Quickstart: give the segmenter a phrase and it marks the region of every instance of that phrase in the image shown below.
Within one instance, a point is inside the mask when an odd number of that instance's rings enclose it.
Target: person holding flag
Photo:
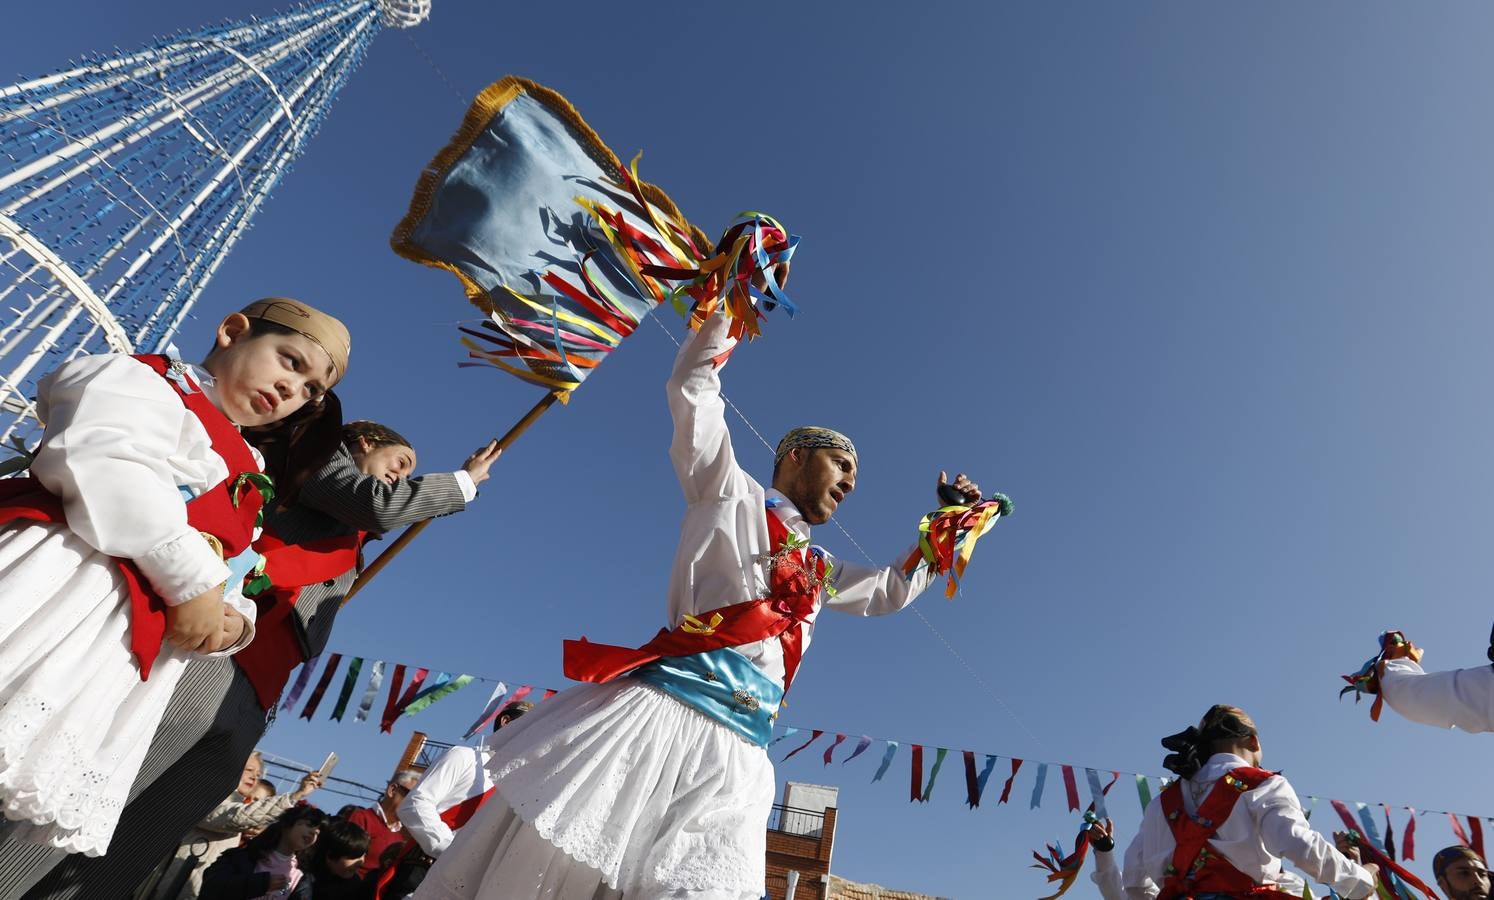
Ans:
[[[811,526],[825,524],[858,483],[858,454],[848,437],[824,427],[796,427],[777,446],[771,489],[766,489],[738,464],[724,416],[719,368],[736,343],[729,317],[718,310],[683,344],[666,389],[675,429],[670,454],[688,504],[668,591],[669,628],[639,649],[567,641],[565,674],[589,684],[564,691],[491,739],[495,793],[440,857],[415,897],[495,900],[677,897],[757,900],[764,891],[765,825],[775,792],[772,765],[765,751],[774,716],[808,648],[821,608],[862,616],[892,613],[910,604],[935,577],[934,566],[867,566],[837,560],[810,542]],[[980,489],[962,474],[950,485],[941,474],[940,486],[966,504],[980,504]]]

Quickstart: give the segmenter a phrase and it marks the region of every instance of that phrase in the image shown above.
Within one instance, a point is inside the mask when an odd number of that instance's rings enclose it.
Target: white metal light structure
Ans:
[[[0,441],[35,434],[35,380],[64,361],[95,351],[156,352],[166,346],[206,284],[319,125],[337,93],[383,27],[412,27],[427,19],[431,0],[331,0],[266,18],[228,24],[163,40],[132,53],[93,57],[58,73],[0,88]]]

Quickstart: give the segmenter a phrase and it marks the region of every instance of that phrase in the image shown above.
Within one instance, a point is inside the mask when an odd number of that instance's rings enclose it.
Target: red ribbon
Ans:
[[[784,762],[799,752],[805,749],[823,734],[823,730],[818,729],[814,729],[809,740],[783,757]]]
[[[1402,842],[1402,860],[1414,860],[1415,845],[1414,844],[1417,814],[1414,808],[1407,807],[1409,815]]]
[[[405,664],[396,664],[390,680],[389,694],[381,721],[380,730],[385,733],[391,732],[393,721],[398,717],[397,702],[402,685],[406,668]]]
[[[310,720],[328,687],[332,678],[340,664],[342,653],[333,653],[318,683],[299,716],[304,719]]]
[[[922,800],[922,765],[923,747],[919,744],[912,744],[911,759],[911,783],[910,802]]]
[[[1080,807],[1080,801],[1073,767],[1069,765],[1062,765],[1063,778],[1065,786],[1069,811],[1077,811]]]
[[[428,668],[421,667],[416,669],[412,680],[398,700],[394,703],[392,708],[387,705],[381,727],[381,731],[390,733],[394,722],[403,712],[406,707],[413,701],[429,672]],[[398,688],[397,683],[391,690],[390,698],[393,699]]]
[[[1011,773],[1005,783],[998,805],[1007,803],[1018,771],[1023,763],[1023,759],[1011,759]]]
[[[965,775],[967,791],[967,804],[972,809],[979,806],[980,798],[980,793],[974,753],[968,750],[963,752]]]
[[[842,743],[846,740],[847,736],[845,733],[837,733],[833,742],[826,750],[823,756],[824,765],[828,766],[831,763],[834,750]]]

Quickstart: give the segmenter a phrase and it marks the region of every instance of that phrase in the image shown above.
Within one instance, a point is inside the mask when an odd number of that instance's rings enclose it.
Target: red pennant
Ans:
[[[1402,843],[1402,859],[1407,861],[1414,860],[1414,844],[1417,813],[1414,808],[1407,807],[1409,818],[1404,833]]]
[[[342,653],[333,653],[318,683],[303,709],[300,717],[310,721],[341,661]]]
[[[1471,834],[1471,841],[1470,846],[1481,859],[1485,859],[1482,825],[1481,820],[1475,816],[1469,816],[1469,826]]]
[[[825,731],[818,729],[814,729],[809,740],[783,757],[785,761],[799,752],[805,749],[822,735]]]
[[[415,672],[409,684],[391,711],[386,707],[385,719],[381,724],[381,729],[386,732],[390,731],[394,722],[414,699],[419,692],[421,686],[429,673],[429,669],[424,667],[418,667]]]
[[[1023,759],[1011,759],[1011,772],[1004,785],[1002,793],[998,802],[998,805],[1007,803],[1018,771],[1023,763]]]
[[[381,718],[380,730],[385,733],[390,732],[394,721],[398,714],[397,702],[402,685],[406,668],[405,664],[396,664],[390,680],[389,693],[384,712]]]
[[[978,807],[980,800],[980,794],[974,752],[966,750],[963,754],[967,792],[967,803],[970,808]]]
[[[550,697],[555,695],[557,691],[553,689],[546,689],[543,693],[541,699],[542,701]]]
[[[1063,778],[1065,786],[1069,811],[1079,811],[1080,803],[1075,774],[1073,767],[1069,765],[1062,765]]]
[[[828,766],[831,763],[834,750],[842,743],[846,740],[847,736],[845,733],[837,733],[833,742],[826,750],[823,756],[824,765]]]
[[[1472,843],[1468,834],[1465,830],[1457,815],[1453,813],[1447,813],[1453,831],[1460,844],[1465,847],[1472,848]]]
[[[919,744],[911,744],[911,786],[910,801],[920,801],[922,797],[922,763],[923,747]]]

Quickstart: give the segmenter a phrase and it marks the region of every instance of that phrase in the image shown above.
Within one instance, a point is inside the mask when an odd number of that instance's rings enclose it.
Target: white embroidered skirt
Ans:
[[[130,603],[115,562],[60,525],[0,526],[0,809],[14,824],[7,837],[94,856],[104,853],[162,714],[184,668],[187,655],[164,645],[145,683],[129,649]]]
[[[415,894],[421,900],[577,900],[675,898],[695,900],[755,900],[763,896],[767,821],[775,794],[772,765],[764,750],[655,688],[624,678],[605,685],[581,685],[555,696],[495,735],[490,766],[497,785],[494,796],[458,834]]]

